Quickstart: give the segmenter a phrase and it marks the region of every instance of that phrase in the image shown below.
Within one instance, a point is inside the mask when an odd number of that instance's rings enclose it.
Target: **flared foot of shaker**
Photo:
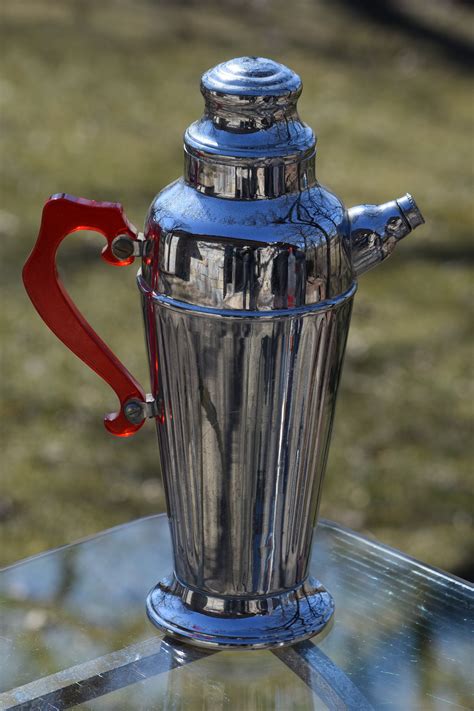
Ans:
[[[210,649],[266,649],[290,645],[326,631],[333,617],[334,605],[332,597],[318,581],[310,577],[294,589],[266,597],[223,597],[206,595],[181,584],[173,575],[157,584],[147,597],[147,613],[152,623],[172,637],[197,646]]]

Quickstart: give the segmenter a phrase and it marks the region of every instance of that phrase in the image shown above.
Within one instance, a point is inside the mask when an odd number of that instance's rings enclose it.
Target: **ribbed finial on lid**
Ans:
[[[301,92],[302,84],[300,77],[294,72],[285,66],[270,59],[259,57],[240,57],[220,64],[203,74],[201,86],[204,96],[217,94],[221,96],[238,97],[242,100],[258,97],[275,98],[280,97],[297,98]]]

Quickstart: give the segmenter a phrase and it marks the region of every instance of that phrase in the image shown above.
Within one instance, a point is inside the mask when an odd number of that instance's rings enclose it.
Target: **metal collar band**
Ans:
[[[314,186],[316,182],[315,169],[315,152],[312,148],[309,154],[297,157],[291,156],[285,159],[277,158],[257,159],[251,162],[241,163],[230,162],[224,158],[219,161],[203,153],[198,155],[185,146],[185,164],[184,173],[186,182],[203,194],[224,198],[250,200],[275,198],[285,194],[298,192]]]

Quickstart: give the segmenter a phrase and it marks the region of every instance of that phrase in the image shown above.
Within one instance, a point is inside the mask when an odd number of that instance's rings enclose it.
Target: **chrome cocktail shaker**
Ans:
[[[185,175],[160,193],[151,206],[142,235],[127,222],[119,206],[56,195],[46,204],[38,243],[25,267],[25,284],[38,311],[56,334],[115,389],[122,405],[119,413],[107,417],[105,426],[116,435],[134,434],[147,416],[156,418],[162,472],[174,551],[175,571],[152,590],[146,604],[150,619],[169,634],[201,646],[263,648],[293,643],[323,631],[335,609],[330,594],[308,572],[312,534],[318,511],[336,399],[357,276],[389,256],[398,241],[424,221],[410,195],[380,206],[361,206],[347,210],[338,198],[315,180],[315,134],[299,119],[296,103],[302,88],[300,78],[288,68],[267,59],[246,57],[220,64],[201,78],[206,112],[184,133]],[[54,265],[55,250],[67,233],[84,228],[100,230],[107,239],[104,258],[120,266],[142,257],[139,279],[151,376],[151,392],[148,396],[78,313],[58,280]]]

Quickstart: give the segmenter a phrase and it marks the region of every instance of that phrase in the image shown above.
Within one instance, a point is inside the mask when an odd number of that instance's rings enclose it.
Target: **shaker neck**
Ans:
[[[248,159],[244,161],[223,156],[212,156],[195,150],[185,143],[184,150],[184,178],[186,183],[204,195],[237,200],[255,200],[276,198],[286,194],[300,192],[316,185],[315,164],[315,151],[314,147],[303,153],[286,156]]]

